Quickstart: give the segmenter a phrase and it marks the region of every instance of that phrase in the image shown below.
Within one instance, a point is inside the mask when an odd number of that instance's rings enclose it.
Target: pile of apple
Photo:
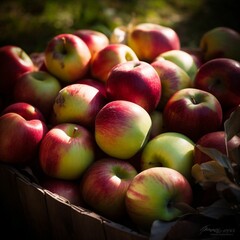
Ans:
[[[240,105],[240,34],[232,29],[221,27],[211,29],[201,37],[199,48],[193,49],[181,48],[180,38],[174,30],[168,27],[150,23],[143,23],[114,29],[111,36],[89,29],[80,29],[72,33],[62,33],[50,39],[42,53],[28,54],[18,46],[7,45],[0,48],[0,97],[1,105],[0,128],[0,162],[20,168],[30,167],[39,178],[39,182],[42,186],[67,198],[74,204],[85,206],[110,219],[118,221],[129,218],[137,228],[149,232],[154,220],[171,221],[182,215],[184,211],[178,206],[184,203],[193,207],[209,204],[220,196],[216,194],[212,200],[204,201],[207,190],[198,194],[197,205],[194,191],[196,182],[191,170],[194,165],[213,160],[201,151],[196,145],[214,148],[226,155],[224,122]],[[240,144],[240,138],[236,135],[229,142],[229,149],[237,148]]]

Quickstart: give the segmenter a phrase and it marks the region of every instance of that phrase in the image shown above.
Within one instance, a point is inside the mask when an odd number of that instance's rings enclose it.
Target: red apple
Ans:
[[[72,83],[79,79],[85,75],[89,69],[90,59],[91,61],[91,55],[90,51],[88,47],[83,40],[81,40],[78,36],[71,34],[65,33],[63,34],[59,34],[54,37],[49,41],[45,50],[45,64],[48,71],[59,79],[63,82],[67,84]]]
[[[79,186],[79,181],[65,180],[53,178],[46,176],[45,176],[41,179],[40,184],[40,186],[49,191],[60,196],[65,198],[66,199],[72,204],[79,206],[86,205],[82,203],[84,202],[83,201],[81,196],[81,192]]]
[[[192,85],[192,81],[188,74],[180,67],[176,64],[175,63],[170,61],[163,58],[162,58],[152,62],[151,64],[157,72],[160,78],[162,88],[160,101],[157,107],[161,110],[163,110],[167,102],[172,95],[177,91],[181,89],[191,87]]]
[[[104,82],[104,84],[107,80],[109,73],[114,66],[120,63],[121,63],[134,60],[138,61],[138,58],[135,53],[131,48],[124,44],[109,44],[93,56],[91,62],[91,73],[92,77]]]
[[[133,179],[127,191],[126,196],[125,202],[128,214],[132,220],[135,225],[142,230],[146,232],[150,232],[152,224],[155,220],[170,221],[174,220],[184,213],[178,209],[177,204],[182,203],[191,204],[192,200],[192,191],[191,187],[189,183],[183,175],[177,171],[173,169],[164,167],[153,167],[140,172]]]
[[[156,109],[160,99],[161,95],[161,82],[157,72],[150,64],[142,61],[129,61],[124,63],[120,63],[111,69],[106,84],[106,88],[107,98],[112,101],[113,100],[125,100],[133,102],[139,105],[144,108],[147,112],[151,112]]]
[[[24,73],[31,71],[33,71],[35,68],[34,64],[31,59],[29,55],[21,48],[17,46],[9,45],[5,45],[7,46],[0,47],[0,74],[1,78],[0,85],[0,95],[4,96],[5,97],[9,97],[9,93],[11,95],[14,86],[20,76]]]
[[[139,152],[144,145],[147,140],[149,136],[152,123],[151,118],[147,111],[139,105],[129,101],[123,100],[116,100],[108,103],[99,111],[96,117],[95,122],[95,139],[97,144],[101,150],[110,156],[121,159],[128,159],[132,157]]]
[[[17,102],[9,105],[4,108],[1,114],[2,115],[6,113],[12,112],[16,113],[20,115],[27,120],[39,119],[40,120],[44,122],[45,122],[45,118],[40,110],[34,106],[28,103],[24,102]]]
[[[207,91],[211,93],[218,99],[222,106],[224,110],[235,107],[240,104],[240,86],[239,82],[240,76],[240,63],[235,60],[227,58],[217,58],[207,62],[200,67],[198,71],[194,80],[194,87],[200,89]]]
[[[198,163],[199,164],[212,160],[209,156],[201,151],[198,147],[199,146],[209,148],[213,148],[219,151],[223,154],[227,154],[226,146],[226,142],[225,140],[226,136],[225,131],[216,131],[205,134],[196,142],[194,153],[194,163]],[[227,142],[227,146],[229,151],[236,148],[240,145],[240,138],[236,134],[231,140]]]
[[[30,164],[37,158],[39,146],[43,138],[48,131],[47,127],[44,122],[38,119],[27,120],[20,115],[16,113],[11,112],[5,114],[0,117],[0,161],[9,164],[24,165]]]
[[[194,88],[186,88],[178,91],[169,99],[164,109],[163,114],[164,123],[167,131],[178,132],[183,134],[187,136],[194,141],[197,141],[200,137],[209,132],[215,131],[219,130],[222,123],[222,109],[220,103],[214,95],[206,91]]]
[[[92,163],[94,159],[94,152],[95,144],[94,139],[91,133],[87,129],[80,125],[71,123],[65,123],[54,126],[47,133],[42,140],[39,151],[39,161],[40,169],[48,176],[60,179],[67,180],[74,180],[79,179],[84,172]]]
[[[131,47],[141,61],[151,62],[160,54],[167,51],[176,49],[176,50],[180,49],[180,40],[178,34],[172,28],[157,24],[151,23],[139,23],[141,24],[134,25],[128,30],[127,35],[127,43],[130,48]]]
[[[95,211],[103,216],[108,218],[112,220],[119,220],[127,216],[125,205],[125,200],[126,192],[133,178],[137,173],[136,169],[129,163],[125,161],[112,158],[103,158],[105,159],[100,159],[93,163],[84,174],[81,182],[82,196],[88,206]]]
[[[92,56],[103,48],[109,44],[109,40],[107,36],[103,33],[102,32],[90,29],[79,29],[73,32],[73,34],[77,36],[85,42],[88,47],[90,51]]]
[[[42,71],[34,71],[32,72],[28,72],[24,74],[20,77],[15,85],[13,92],[13,97],[15,102],[26,102],[38,108],[47,120],[52,112],[53,104],[58,93],[61,89],[61,85],[58,79],[46,72]]]
[[[215,27],[205,32],[201,37],[199,46],[203,53],[204,60],[205,62],[215,58],[230,58],[235,60],[240,61],[240,51],[239,47],[240,43],[240,33],[233,29],[228,27],[224,27],[220,26],[222,27]]]
[[[61,89],[55,99],[53,106],[53,111],[55,123],[62,123],[66,122],[77,123],[84,126],[88,127],[92,127],[94,124],[95,118],[100,109],[106,104],[107,100],[97,88],[86,84],[78,84],[77,83],[68,85]]]

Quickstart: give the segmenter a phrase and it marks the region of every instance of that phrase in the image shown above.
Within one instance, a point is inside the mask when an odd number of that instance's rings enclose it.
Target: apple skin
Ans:
[[[221,105],[217,98],[209,92],[194,88],[186,88],[178,91],[170,98],[165,107],[163,113],[163,120],[167,131],[173,132],[177,132],[181,133],[185,135],[195,142],[202,136],[207,133],[219,130],[222,125],[222,120],[223,116],[222,109]]]
[[[168,60],[163,59],[165,58],[160,58],[160,59],[153,61],[151,64],[157,72],[160,78],[162,91],[161,92],[161,97],[159,103],[157,107],[158,109],[163,110],[167,102],[172,95],[177,91],[181,89],[191,87],[192,85],[192,81],[188,74],[180,67],[176,64],[175,63]]]
[[[180,202],[183,202],[187,204],[191,204],[192,200],[192,191],[191,187],[189,183],[183,175],[177,171],[173,169],[164,167],[153,167],[140,172],[133,179],[127,191],[125,201],[126,206],[128,214],[132,220],[138,228],[145,231],[150,232],[152,224],[156,220],[169,221],[174,220],[182,214],[180,210],[176,209],[174,205]]]
[[[24,73],[31,71],[33,71],[35,68],[34,64],[31,59],[29,55],[21,48],[17,46],[11,45],[7,45],[0,47],[0,63],[1,61],[0,72],[1,77],[0,86],[0,95],[1,95],[7,98],[11,98],[11,96],[12,90],[19,77]]]
[[[100,149],[110,156],[121,159],[128,159],[134,156],[144,145],[147,140],[148,140],[152,124],[151,118],[148,112],[143,108],[137,104],[129,101],[123,100],[116,100],[108,103],[99,111],[96,117],[95,122],[95,138],[96,142]]]
[[[43,175],[45,176],[41,178],[39,183],[41,187],[53,193],[65,198],[66,199],[72,204],[79,206],[85,206],[81,197],[81,194],[79,186],[79,181],[75,181],[58,179]]]
[[[34,71],[32,72],[28,72],[24,74],[20,77],[15,85],[13,92],[13,97],[15,102],[26,102],[38,108],[44,116],[47,120],[52,112],[53,104],[58,93],[62,88],[59,80],[52,75],[46,72],[42,71]]]
[[[233,108],[240,104],[240,86],[239,82],[240,74],[240,63],[235,60],[227,58],[217,58],[208,61],[201,66],[198,71],[194,80],[193,84],[195,88],[201,89],[207,91],[211,93],[218,99],[221,104],[224,111],[227,109]]]
[[[133,102],[139,105],[145,109],[149,113],[156,109],[161,97],[161,82],[158,74],[156,71],[149,63],[141,61],[128,61],[124,63],[120,63],[113,67],[109,74],[106,84],[106,91],[107,97],[110,101],[115,100],[125,100]]]
[[[86,204],[95,211],[103,216],[108,218],[112,220],[118,220],[126,218],[127,214],[125,206],[125,200],[126,192],[132,180],[137,174],[136,169],[128,162],[121,160],[113,158],[104,158],[96,161],[92,164],[84,174],[80,184],[81,184],[82,196]]]
[[[73,34],[77,36],[85,42],[85,43],[88,47],[91,53],[91,57],[92,56],[103,48],[109,44],[109,40],[107,36],[103,33],[102,32],[90,29],[79,29],[73,32]]]
[[[75,83],[85,84],[89,85],[98,89],[101,93],[101,94],[107,98],[106,92],[106,88],[105,83],[102,82],[92,78],[84,78],[79,80]]]
[[[86,169],[91,165],[94,160],[94,150],[95,146],[94,139],[92,135],[89,130],[82,126],[77,124],[69,123],[62,123],[64,124],[59,124],[51,128],[47,133],[42,140],[39,151],[39,165],[44,174],[48,176],[53,177],[58,179],[69,180],[74,180],[79,179]]]
[[[44,122],[38,119],[27,120],[17,113],[9,112],[10,113],[3,114],[0,118],[0,160],[1,162],[20,166],[24,166],[33,163],[38,155],[38,150],[41,142],[46,133],[47,133],[48,129]]]
[[[219,58],[228,58],[240,61],[240,51],[239,47],[240,43],[240,33],[233,29],[228,27],[215,27],[205,32],[201,37],[199,46],[203,53],[203,58],[205,63],[206,62],[212,59]]]
[[[13,103],[5,107],[2,111],[1,115],[5,114],[6,113],[12,112],[16,113],[20,115],[27,120],[39,119],[40,120],[43,122],[46,122],[46,120],[42,113],[39,109],[32,105],[28,103],[24,102],[15,102],[17,103]]]
[[[176,49],[176,50],[180,49],[180,40],[178,34],[171,28],[157,24],[153,23],[141,23],[131,27],[127,34],[127,44],[136,54],[140,60],[145,61],[150,63],[160,54],[167,51]]]
[[[92,77],[106,83],[109,74],[112,68],[117,64],[129,61],[138,61],[138,58],[134,51],[131,48],[124,44],[109,44],[93,56],[92,57],[90,70],[91,74]]]
[[[72,84],[66,86],[61,89],[55,99],[53,106],[53,112],[55,120],[55,124],[68,122],[77,123],[84,126],[89,127],[94,126],[95,117],[101,108],[105,105],[107,101],[106,99],[97,88],[86,84],[80,84],[76,83]]]
[[[91,58],[91,54],[89,49],[85,42],[77,36],[73,34],[68,33],[64,33],[55,36],[49,41],[46,47],[45,52],[45,63],[46,67],[51,74],[55,76],[65,84],[69,84],[74,82],[84,76],[88,72]]]
[[[190,54],[184,51],[185,50],[170,50],[163,53],[159,55],[156,59],[157,60],[163,58],[166,60],[172,61],[174,63],[184,70],[189,76],[192,81],[195,77],[196,73],[198,69],[198,66],[196,62],[194,57]]]
[[[195,163],[199,164],[213,160],[209,157],[209,156],[201,151],[198,147],[199,146],[209,148],[213,148],[219,151],[223,154],[227,154],[225,138],[226,136],[225,131],[214,131],[216,132],[211,132],[204,135],[196,142],[194,153],[194,165]],[[240,146],[240,139],[237,135],[227,142],[227,145],[229,152],[234,149]]]
[[[195,144],[191,139],[184,135],[180,133],[172,132],[165,132],[158,135],[154,138],[147,142],[142,151],[141,158],[141,170],[145,170],[152,167],[168,167],[174,169],[182,174],[186,178],[189,180],[191,179],[191,169],[193,165],[194,152],[194,148]]]

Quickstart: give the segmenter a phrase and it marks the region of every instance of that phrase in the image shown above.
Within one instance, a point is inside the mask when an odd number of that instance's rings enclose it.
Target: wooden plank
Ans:
[[[148,240],[149,238],[149,236],[141,234],[125,226],[124,225],[109,221],[104,221],[104,226],[106,234],[106,240],[112,240],[110,239],[119,240]]]
[[[85,209],[74,206],[72,206],[72,215],[73,223],[75,234],[76,239],[87,240],[96,240],[96,239],[100,240],[104,240],[106,239],[101,217],[93,212],[89,211]]]
[[[49,217],[49,225],[51,229],[51,233],[52,239],[63,240],[69,239],[68,240],[74,239],[74,234],[72,220],[71,206],[70,205],[65,199],[55,194],[54,194],[47,190],[45,190],[45,193],[47,206]]]
[[[17,184],[19,189],[19,193],[21,200],[25,216],[29,230],[30,231],[32,236],[34,236],[34,239],[50,239],[50,232],[48,211],[45,198],[45,192],[38,185],[34,183],[30,183],[27,179],[22,177],[18,177],[17,180]]]

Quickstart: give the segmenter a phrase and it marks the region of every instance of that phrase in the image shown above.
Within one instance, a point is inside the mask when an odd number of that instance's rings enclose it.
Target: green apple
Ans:
[[[194,57],[189,53],[183,50],[169,50],[159,55],[156,59],[157,60],[163,58],[166,60],[168,60],[174,63],[184,70],[189,76],[192,81],[195,77],[196,73],[198,69],[198,65]]]
[[[192,200],[192,190],[190,185],[188,181],[182,174],[175,170],[170,168],[162,167],[154,167],[142,171],[135,176],[132,180],[127,191],[125,201],[126,206],[128,214],[136,226],[145,231],[146,232],[150,232],[152,224],[155,220],[170,221],[174,220],[182,214],[184,213],[177,208],[177,204],[179,203],[191,204]]]
[[[194,142],[190,139],[184,135],[179,133],[173,132],[166,132],[160,134],[154,138],[149,141],[145,146],[142,151],[141,160],[141,169],[144,170],[153,167],[162,166],[171,168],[176,170],[182,174],[189,180],[191,176],[191,169],[193,164],[194,154]]]

